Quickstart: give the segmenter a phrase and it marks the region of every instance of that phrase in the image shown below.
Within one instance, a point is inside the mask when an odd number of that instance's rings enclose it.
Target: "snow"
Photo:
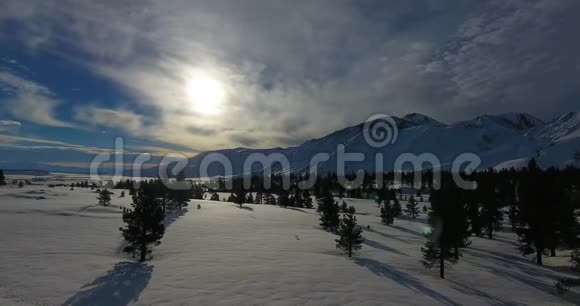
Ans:
[[[161,245],[154,248],[152,259],[145,264],[135,263],[120,252],[122,241],[118,228],[122,225],[119,207],[129,205],[130,197],[118,198],[119,190],[112,197],[112,207],[96,207],[96,195],[88,189],[46,188],[52,180],[66,181],[66,176],[44,178],[43,184],[18,188],[11,185],[0,188],[0,242],[3,247],[0,265],[0,304],[5,305],[114,305],[137,304],[143,305],[218,304],[334,305],[338,304],[365,305],[395,304],[400,305],[490,305],[566,305],[580,302],[574,292],[564,296],[557,296],[553,285],[559,277],[572,277],[566,272],[564,256],[545,261],[558,267],[541,267],[533,264],[533,258],[520,257],[515,248],[515,236],[509,232],[500,232],[494,241],[476,237],[459,264],[446,271],[446,280],[439,279],[437,271],[425,269],[420,263],[420,249],[424,242],[425,215],[416,220],[396,220],[392,227],[380,224],[378,206],[371,200],[345,199],[348,204],[356,206],[358,223],[364,227],[365,244],[353,259],[349,259],[335,248],[335,236],[318,228],[318,215],[314,210],[245,204],[242,210],[232,203],[194,200],[184,212],[166,217],[167,230]],[[71,181],[83,178],[70,176]]]
[[[541,166],[548,167],[553,166],[562,168],[574,163],[574,154],[580,150],[580,113],[569,113],[546,123],[526,113],[511,113],[479,116],[471,120],[463,121],[447,125],[421,114],[413,113],[400,118],[393,117],[398,127],[398,136],[394,143],[378,149],[368,144],[364,136],[364,123],[336,131],[318,139],[313,139],[295,147],[263,149],[246,149],[242,148],[203,152],[191,158],[185,172],[188,177],[200,176],[199,169],[203,159],[211,153],[223,154],[232,163],[233,175],[242,174],[244,161],[252,154],[283,154],[290,163],[289,171],[297,172],[309,169],[312,158],[320,153],[327,153],[331,159],[319,165],[319,173],[337,172],[338,167],[337,147],[344,144],[346,153],[364,153],[364,162],[347,162],[344,169],[346,173],[364,170],[371,172],[394,170],[395,162],[402,154],[410,153],[417,155],[429,153],[437,157],[443,169],[450,169],[451,165],[461,153],[474,153],[481,159],[480,169],[492,167],[503,168],[510,164],[520,166],[518,162],[534,157],[538,159]],[[208,176],[224,175],[223,165],[216,163],[211,163],[208,170]],[[377,167],[375,159],[379,152],[383,156],[382,169]],[[158,176],[158,169],[150,169],[143,172],[148,176]],[[252,171],[259,171],[271,165],[254,164]],[[277,162],[273,167],[275,171],[281,171]]]

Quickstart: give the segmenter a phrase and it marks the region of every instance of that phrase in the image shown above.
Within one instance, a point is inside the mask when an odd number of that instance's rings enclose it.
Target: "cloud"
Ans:
[[[94,107],[90,106],[88,107],[84,106],[76,109],[75,114],[75,120],[95,126],[99,126],[109,128],[114,128],[128,131],[139,136],[144,128],[143,123],[144,117],[127,110],[118,110]]]
[[[56,109],[59,104],[54,95],[48,88],[29,80],[20,77],[11,73],[0,71],[0,89],[6,96],[3,100],[5,101],[3,108],[17,118],[37,124],[55,127],[74,127],[74,125],[60,120],[56,118]]]
[[[21,123],[17,121],[7,120],[0,120],[0,132],[8,132],[12,133],[17,131],[20,128],[21,124]]]
[[[575,38],[580,2],[573,0],[502,1],[456,0],[367,1],[300,1],[290,3],[284,0],[258,1],[141,1],[35,1],[9,0],[0,14],[0,21],[18,22],[14,37],[29,48],[56,54],[112,82],[132,99],[128,108],[110,110],[88,107],[77,111],[75,119],[97,126],[122,129],[133,135],[197,148],[212,149],[242,145],[261,147],[295,144],[365,120],[372,113],[404,114],[411,112],[426,113],[446,121],[458,120],[478,113],[525,110],[544,117],[573,108],[580,94],[577,78],[580,46]],[[188,80],[195,73],[202,73],[221,82],[226,93],[222,114],[214,116],[199,114],[185,93]]]
[[[78,145],[65,142],[32,137],[26,137],[2,134],[0,134],[0,146],[14,148],[12,149],[29,150],[47,149],[64,150],[72,150],[84,152],[88,154],[110,153],[113,150],[107,149],[103,149],[94,147]]]

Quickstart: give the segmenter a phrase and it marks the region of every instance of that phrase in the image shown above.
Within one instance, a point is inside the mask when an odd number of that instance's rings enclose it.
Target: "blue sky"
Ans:
[[[115,137],[123,137],[127,154],[146,152],[161,156],[169,152],[190,156],[205,150],[238,147],[266,147],[295,145],[346,126],[362,122],[373,113],[402,115],[416,111],[447,122],[471,118],[482,113],[527,112],[546,120],[564,112],[577,110],[580,93],[580,41],[576,38],[580,17],[580,2],[573,0],[515,0],[305,1],[266,0],[261,1],[45,1],[5,0],[0,11],[0,168],[82,169],[95,154],[112,149]]]

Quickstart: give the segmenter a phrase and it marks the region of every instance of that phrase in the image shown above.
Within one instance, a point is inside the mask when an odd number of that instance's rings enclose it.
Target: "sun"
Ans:
[[[215,114],[219,113],[221,104],[222,104],[225,94],[223,86],[221,82],[213,78],[206,76],[199,76],[193,78],[187,82],[186,89],[187,96],[193,105],[196,111],[205,114]]]

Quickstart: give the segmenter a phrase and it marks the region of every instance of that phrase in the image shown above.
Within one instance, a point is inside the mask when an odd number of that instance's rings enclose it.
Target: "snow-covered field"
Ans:
[[[161,245],[153,250],[153,259],[142,266],[119,252],[122,241],[118,228],[122,225],[120,207],[130,204],[130,197],[119,198],[119,189],[112,197],[112,207],[97,207],[96,195],[88,189],[62,187],[48,188],[47,184],[68,182],[85,178],[70,176],[45,177],[35,185],[18,188],[12,185],[0,187],[0,305],[123,305],[128,304],[175,305],[239,304],[382,305],[388,304],[407,305],[459,304],[464,305],[556,305],[580,303],[579,296],[573,292],[563,296],[557,296],[553,285],[559,277],[572,277],[567,271],[565,257],[547,258],[549,267],[539,267],[517,253],[514,234],[507,232],[498,233],[496,241],[476,237],[460,262],[447,271],[445,280],[438,279],[438,272],[425,269],[420,263],[420,249],[423,244],[424,216],[415,221],[397,220],[393,226],[381,226],[378,207],[372,201],[347,199],[347,204],[356,206],[359,224],[372,227],[363,233],[367,241],[353,259],[349,259],[335,248],[334,235],[320,230],[316,210],[297,209],[245,204],[243,210],[229,202],[193,201],[182,214],[168,216],[166,222],[168,226]]]

